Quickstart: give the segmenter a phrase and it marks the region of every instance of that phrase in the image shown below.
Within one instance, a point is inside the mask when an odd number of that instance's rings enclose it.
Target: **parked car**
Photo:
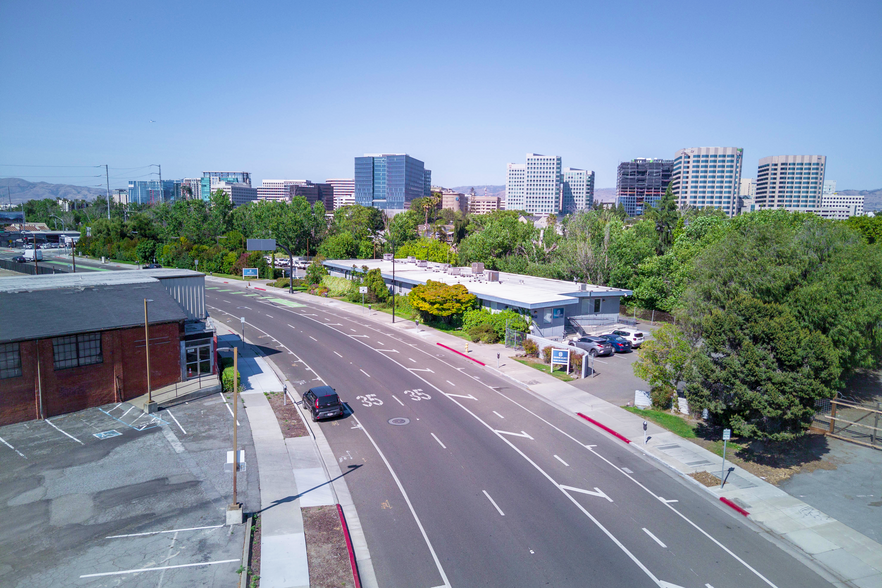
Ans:
[[[618,335],[628,340],[631,344],[632,348],[636,349],[640,347],[644,341],[644,333],[635,329],[625,328],[612,331],[612,334]]]
[[[141,268],[144,269],[160,269],[163,267],[159,264],[155,263],[151,263],[146,265]]]
[[[618,353],[631,352],[631,343],[623,337],[611,333],[600,335],[600,337],[610,342],[614,349]]]
[[[303,395],[303,406],[310,411],[313,422],[322,419],[344,415],[344,408],[335,390],[328,385],[311,388]]]
[[[15,256],[11,259],[13,262],[20,263],[26,263],[27,261],[25,257],[21,255],[17,255],[19,256]]]
[[[569,345],[574,346],[586,350],[588,354],[595,357],[599,355],[604,356],[612,355],[614,351],[612,344],[604,339],[597,337],[583,336],[569,341]]]

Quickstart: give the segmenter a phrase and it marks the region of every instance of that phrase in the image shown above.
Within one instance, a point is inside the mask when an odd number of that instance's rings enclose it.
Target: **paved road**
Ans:
[[[78,272],[110,271],[136,269],[136,266],[131,265],[111,263],[103,264],[99,261],[76,256],[76,268]],[[71,267],[71,258],[69,249],[43,249],[44,260],[37,263],[44,266],[69,270]],[[22,249],[0,248],[0,259],[11,260],[11,258],[22,254]]]
[[[300,299],[303,305],[231,284],[207,288],[206,301],[213,317],[239,330],[244,315],[247,339],[263,347],[300,393],[323,381],[336,388],[352,410],[345,418],[320,424],[341,466],[360,466],[346,478],[362,523],[380,585],[410,587],[459,586],[674,586],[705,588],[764,586],[827,586],[821,577],[767,539],[752,526],[647,459],[488,370],[388,326],[383,326]]]

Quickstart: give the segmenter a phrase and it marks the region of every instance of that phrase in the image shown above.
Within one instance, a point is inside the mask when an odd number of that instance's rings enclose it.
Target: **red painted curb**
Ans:
[[[725,504],[738,512],[744,516],[749,516],[749,512],[739,506],[730,500],[724,497],[720,497],[720,501],[721,501]]]
[[[631,442],[629,439],[620,434],[606,426],[591,418],[581,413],[577,413],[577,415],[609,433],[623,441],[630,444]]]
[[[266,289],[257,287],[254,288],[257,290],[266,291]]]
[[[350,562],[353,573],[354,582],[356,588],[361,588],[360,577],[358,572],[357,565],[351,540],[350,535],[343,511],[341,505],[337,504],[337,508],[343,530],[349,554]]]
[[[458,354],[479,364],[482,366],[486,367],[486,364],[469,356],[464,353],[460,352],[445,345],[439,342],[438,345],[448,350]]]

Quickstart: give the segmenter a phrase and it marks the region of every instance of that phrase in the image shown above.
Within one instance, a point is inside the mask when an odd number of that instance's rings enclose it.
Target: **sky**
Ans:
[[[358,2],[256,1],[50,2],[0,2],[0,177],[104,187],[104,169],[81,167],[108,164],[111,188],[126,186],[128,179],[155,179],[159,163],[164,180],[200,176],[206,169],[251,171],[254,187],[264,179],[353,178],[354,157],[369,153],[409,153],[432,170],[434,186],[504,185],[507,162],[523,163],[527,152],[561,156],[563,166],[595,170],[597,188],[614,187],[617,163],[639,157],[672,158],[679,148],[726,145],[744,148],[743,177],[755,177],[759,158],[774,154],[826,154],[828,180],[836,180],[840,189],[882,189],[882,3],[878,1],[602,2]]]

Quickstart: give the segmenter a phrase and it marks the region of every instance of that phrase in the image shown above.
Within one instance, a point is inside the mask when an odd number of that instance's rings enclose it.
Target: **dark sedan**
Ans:
[[[630,341],[620,336],[612,334],[604,334],[599,337],[606,340],[614,347],[615,352],[619,353],[630,352],[632,349]]]
[[[26,263],[27,261],[25,257],[23,256],[15,256],[10,260],[16,263]]]
[[[584,336],[570,341],[569,345],[578,347],[578,348],[586,350],[592,356],[603,356],[612,355],[614,352],[613,346],[606,340],[598,337]]]

